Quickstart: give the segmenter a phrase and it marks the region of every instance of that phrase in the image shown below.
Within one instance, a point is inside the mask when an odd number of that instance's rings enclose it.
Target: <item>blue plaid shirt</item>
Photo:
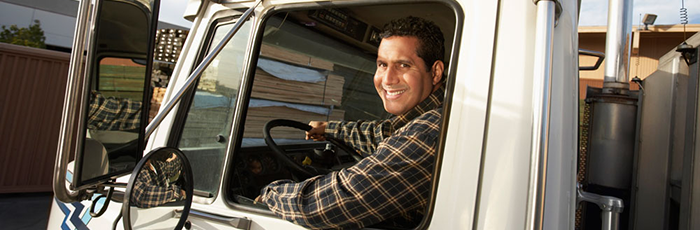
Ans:
[[[428,202],[442,111],[441,107],[445,89],[440,88],[421,103],[405,114],[380,121],[330,122],[327,127],[327,134],[343,140],[361,152],[365,158],[353,166],[342,170],[310,178],[299,183],[289,180],[281,180],[273,182],[262,189],[260,199],[276,214],[282,218],[305,227],[317,229],[361,228],[392,219],[398,219],[402,222],[418,223]]]

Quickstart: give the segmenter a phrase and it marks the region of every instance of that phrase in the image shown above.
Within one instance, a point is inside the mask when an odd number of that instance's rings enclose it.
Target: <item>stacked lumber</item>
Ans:
[[[171,29],[161,29],[156,31],[156,44],[154,56],[154,60],[169,62],[176,62],[179,56],[184,42],[187,36],[188,31],[179,30]]]
[[[333,63],[328,61],[265,44],[262,45],[260,57],[284,63],[290,64],[288,68],[299,68],[315,70],[325,75],[323,80],[313,81],[292,80],[283,76],[275,76],[259,67],[256,71],[251,96],[255,99],[261,99],[278,103],[278,105],[257,107],[250,106],[247,113],[244,132],[244,137],[251,138],[263,138],[262,131],[265,123],[274,119],[288,119],[306,123],[313,121],[343,120],[345,111],[332,108],[341,105],[343,89],[345,79],[341,76],[330,74],[333,69]],[[279,127],[272,130],[273,138],[294,139],[305,139],[304,131],[291,128]],[[307,106],[319,108],[326,112],[311,112],[302,110],[294,106],[285,106],[285,104]]]
[[[309,83],[283,79],[275,77],[261,69],[257,68],[252,93],[252,98],[257,98],[277,101],[308,104],[315,105],[333,105],[338,106],[341,104],[344,80],[344,78],[340,76],[329,74],[325,82]]]
[[[305,66],[317,69],[327,70],[332,71],[334,65],[332,62],[302,54],[297,53],[280,48],[265,44],[262,44],[260,56],[267,58],[301,66]]]
[[[216,88],[217,80],[213,79],[208,79],[202,78],[199,81],[198,85],[197,83],[197,90],[199,91],[216,92]]]
[[[281,106],[271,106],[267,107],[249,107],[245,124],[244,137],[253,138],[263,138],[263,128],[266,122],[276,119],[286,119],[298,121],[306,124],[312,121],[342,120],[345,112],[343,110],[333,109],[329,115],[322,114],[304,111],[292,108]],[[272,137],[276,139],[280,138],[285,139],[305,139],[305,132],[294,128],[284,127],[278,127],[271,130]]]
[[[156,116],[160,106],[162,103],[165,94],[166,88],[162,87],[154,87],[149,110],[149,123]]]

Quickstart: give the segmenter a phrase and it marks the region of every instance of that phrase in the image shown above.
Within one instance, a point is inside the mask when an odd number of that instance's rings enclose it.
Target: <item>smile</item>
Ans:
[[[400,91],[393,91],[395,92],[386,91],[387,95],[392,96],[398,95],[403,93],[407,90],[402,90]]]

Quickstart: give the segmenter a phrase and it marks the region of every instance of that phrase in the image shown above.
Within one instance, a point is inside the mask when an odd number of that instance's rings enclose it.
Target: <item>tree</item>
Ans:
[[[46,48],[45,43],[45,39],[44,32],[41,28],[39,20],[35,20],[33,25],[30,25],[29,28],[20,28],[16,25],[12,25],[8,28],[3,25],[0,34],[0,42],[18,45],[34,47],[41,48]]]

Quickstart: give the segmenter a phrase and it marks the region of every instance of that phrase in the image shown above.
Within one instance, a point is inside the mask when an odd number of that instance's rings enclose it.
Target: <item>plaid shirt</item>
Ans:
[[[377,145],[386,138],[390,136],[396,130],[402,127],[412,120],[430,110],[441,107],[444,96],[444,85],[434,92],[425,100],[404,114],[383,120],[378,120],[368,121],[364,120],[354,121],[329,121],[324,132],[328,135],[344,141],[345,143],[354,148],[363,156],[367,156],[377,151]]]
[[[139,128],[142,103],[128,99],[106,98],[101,93],[94,93],[93,92],[89,107],[88,126],[89,129],[104,130],[131,130]]]
[[[155,207],[167,203],[183,199],[180,186],[172,183],[171,179],[176,180],[175,177],[179,177],[182,168],[180,160],[173,160],[169,162],[158,162],[150,161],[152,167],[146,166],[139,171],[139,172],[132,191],[131,202],[138,207],[145,208]]]
[[[416,223],[420,221],[428,201],[442,111],[441,107],[445,89],[441,88],[404,115],[377,122],[343,122],[330,128],[333,132],[328,133],[344,140],[356,148],[361,149],[366,156],[368,151],[377,150],[350,168],[314,177],[298,183],[288,180],[275,181],[262,189],[260,199],[275,213],[282,218],[302,226],[315,229],[342,228],[360,228],[391,219],[402,219],[398,223]]]

